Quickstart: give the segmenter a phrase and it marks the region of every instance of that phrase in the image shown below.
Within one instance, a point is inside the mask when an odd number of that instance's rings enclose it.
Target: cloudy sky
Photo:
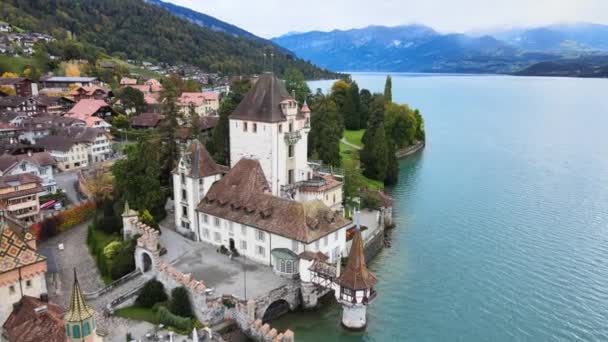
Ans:
[[[608,24],[608,0],[374,0],[312,0],[300,1],[270,0],[165,0],[208,14],[238,26],[260,36],[269,38],[293,31],[327,30],[363,27],[373,24],[384,25],[395,25],[413,23],[422,23],[442,32],[461,32],[519,26],[531,26],[562,22],[573,22],[584,21]]]

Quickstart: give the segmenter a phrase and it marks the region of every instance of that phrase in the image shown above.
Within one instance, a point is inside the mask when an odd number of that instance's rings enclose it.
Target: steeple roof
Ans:
[[[184,157],[185,158],[189,158],[190,166],[190,174],[187,176],[195,178],[205,177],[222,173],[226,171],[225,167],[220,165],[215,162],[201,142],[197,140],[193,140],[189,145]]]
[[[69,308],[64,317],[66,322],[79,322],[83,321],[92,317],[94,312],[92,308],[88,306],[81,291],[77,277],[76,271],[74,268],[74,282],[71,295],[70,301]]]
[[[367,269],[364,253],[363,240],[359,229],[355,229],[355,231],[348,259],[348,263],[343,272],[339,277],[337,282],[340,286],[354,290],[370,289],[377,283],[377,279],[375,275]]]
[[[277,78],[273,73],[265,73],[259,76],[253,87],[246,95],[234,111],[230,116],[231,119],[236,119],[265,122],[278,122],[285,121],[286,119],[281,109],[280,103],[285,100],[293,100],[292,96],[288,92],[283,82]]]

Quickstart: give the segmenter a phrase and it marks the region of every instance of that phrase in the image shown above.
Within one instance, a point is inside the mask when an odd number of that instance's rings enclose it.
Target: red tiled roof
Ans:
[[[82,120],[86,120],[86,118],[91,116],[97,112],[104,107],[110,107],[105,101],[96,99],[83,99],[76,103],[74,107],[68,111],[67,115],[73,116],[77,118]]]
[[[346,267],[339,277],[337,281],[340,286],[354,290],[371,289],[377,283],[377,279],[375,275],[367,269],[366,264],[363,246],[363,240],[359,229],[355,229],[354,237],[352,243]]]
[[[180,95],[179,102],[182,105],[188,105],[193,104],[191,105],[199,106],[203,104],[205,100],[219,100],[219,93],[213,92],[185,92]]]
[[[40,341],[51,342],[62,342],[66,341],[65,330],[65,324],[62,316],[64,311],[61,307],[55,304],[42,301],[36,298],[28,296],[23,296],[19,302],[15,304],[12,312],[3,325],[4,333],[9,341],[30,342],[36,342]]]

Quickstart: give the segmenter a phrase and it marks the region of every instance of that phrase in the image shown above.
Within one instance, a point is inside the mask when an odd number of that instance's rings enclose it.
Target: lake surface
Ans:
[[[608,80],[556,78],[527,78],[499,76],[393,75],[393,100],[421,109],[426,121],[428,145],[421,155],[401,162],[399,183],[391,192],[395,199],[396,228],[392,233],[392,248],[385,249],[370,265],[379,279],[378,298],[368,309],[368,329],[362,333],[348,333],[340,327],[341,307],[332,303],[313,313],[291,314],[272,326],[294,329],[298,341],[608,341]],[[383,91],[384,74],[354,74],[360,88]],[[332,82],[311,82],[311,88],[329,89]]]

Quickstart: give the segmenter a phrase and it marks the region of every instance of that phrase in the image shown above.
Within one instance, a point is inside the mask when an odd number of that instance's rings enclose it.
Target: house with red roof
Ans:
[[[98,128],[108,130],[112,126],[105,120],[109,120],[116,113],[110,105],[104,101],[99,99],[82,99],[74,105],[75,106],[66,113],[67,116],[84,121],[87,127]]]
[[[187,117],[193,110],[200,116],[206,116],[213,115],[219,108],[220,94],[216,92],[183,92],[178,100],[178,105],[182,114]]]

